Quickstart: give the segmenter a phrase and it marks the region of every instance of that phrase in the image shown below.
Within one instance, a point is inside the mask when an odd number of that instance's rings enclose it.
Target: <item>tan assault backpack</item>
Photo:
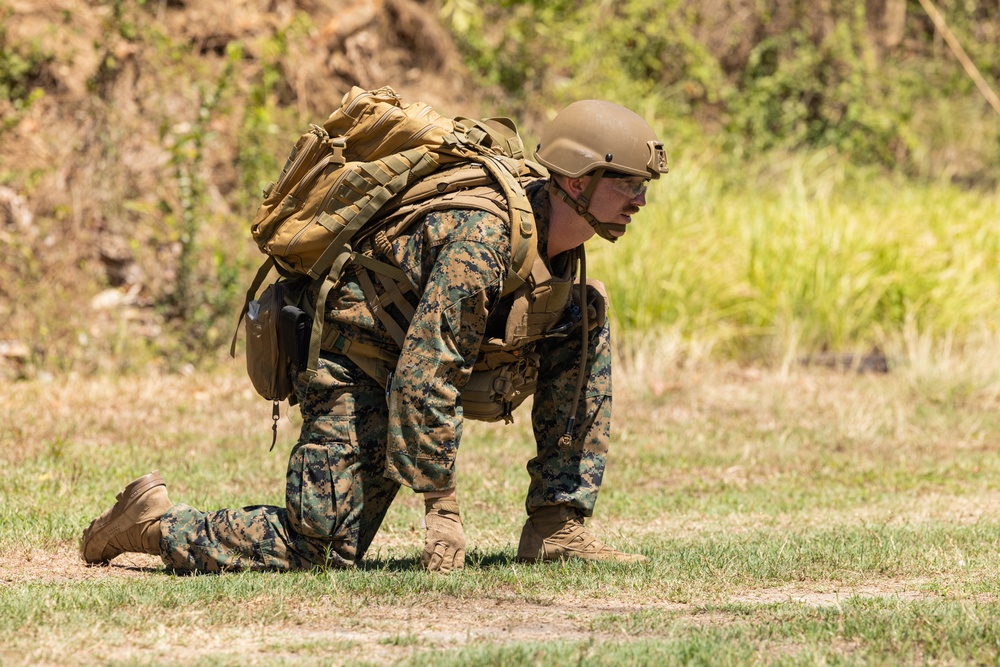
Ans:
[[[326,295],[348,263],[354,262],[403,284],[409,280],[399,268],[354,251],[363,241],[384,230],[391,215],[396,234],[418,217],[436,208],[479,208],[501,214],[510,221],[513,256],[504,294],[512,292],[526,281],[538,252],[531,207],[519,179],[544,174],[544,168],[525,160],[522,143],[512,122],[506,119],[445,118],[423,103],[406,104],[390,87],[369,91],[354,87],[322,126],[315,125],[297,141],[277,180],[264,189],[264,199],[250,228],[254,239],[267,258],[248,289],[241,319],[250,310],[261,311],[254,297],[273,267],[282,276],[284,304],[303,308],[312,318],[307,354],[303,356],[307,372],[317,372]],[[257,392],[274,403],[274,414],[277,421],[277,402],[293,396],[290,382],[276,381],[270,376],[286,377],[293,354],[279,336],[261,336],[259,320],[247,320],[247,366]],[[502,199],[467,196],[475,187],[499,185]],[[314,282],[322,282],[314,312],[305,299],[305,287]],[[277,326],[276,312],[267,321]],[[235,356],[235,335],[230,353]]]

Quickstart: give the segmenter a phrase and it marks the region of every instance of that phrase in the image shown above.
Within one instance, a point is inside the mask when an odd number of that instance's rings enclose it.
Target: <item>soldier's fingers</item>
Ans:
[[[441,555],[442,559],[440,570],[441,574],[448,574],[456,568],[456,554],[453,548],[445,544]]]
[[[450,548],[444,554],[441,570],[442,573],[447,574],[454,570],[461,569],[463,565],[462,561],[459,556],[458,552]]]
[[[441,571],[444,564],[447,549],[445,545],[438,543],[434,545],[433,553],[430,555],[429,562],[427,566],[428,571]]]
[[[436,545],[428,541],[425,545],[424,549],[421,555],[421,564],[426,569],[431,569],[431,565],[433,561],[434,553],[434,548]]]

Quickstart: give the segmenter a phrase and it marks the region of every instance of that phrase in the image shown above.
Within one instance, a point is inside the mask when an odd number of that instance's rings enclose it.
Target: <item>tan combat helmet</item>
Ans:
[[[624,231],[624,225],[599,222],[589,211],[590,199],[601,178],[608,172],[652,179],[657,179],[668,170],[663,146],[648,123],[635,113],[615,103],[597,100],[582,100],[567,106],[545,129],[535,153],[535,159],[554,173],[574,178],[589,174],[594,175],[585,192],[577,199],[572,199],[554,180],[550,182],[550,190],[574,208],[580,216],[587,220],[601,237],[613,242],[618,238],[609,232],[616,230]]]

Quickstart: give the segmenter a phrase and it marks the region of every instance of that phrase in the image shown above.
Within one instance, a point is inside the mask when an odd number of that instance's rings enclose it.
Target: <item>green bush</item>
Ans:
[[[47,67],[53,60],[53,55],[45,51],[36,43],[14,43],[9,39],[4,24],[12,14],[12,10],[0,8],[0,100],[6,100],[11,106],[10,113],[1,113],[7,111],[0,105],[0,134],[16,125],[29,107],[44,96],[44,86],[47,81]]]
[[[853,161],[919,176],[970,174],[979,181],[995,182],[1000,146],[1000,129],[971,81],[935,33],[935,29],[918,2],[909,3],[902,42],[889,46],[884,45],[863,0],[817,5],[790,0],[743,7],[738,17],[719,18],[718,3],[638,0],[617,3],[541,2],[446,0],[442,12],[482,84],[494,87],[507,112],[530,119],[539,102],[554,109],[573,99],[592,96],[622,101],[668,129],[672,142],[712,144],[739,160],[756,160],[773,150],[833,148]],[[971,1],[947,6],[948,21],[988,80],[996,80],[1000,54],[1000,5]],[[982,122],[964,122],[976,115]],[[957,113],[964,121],[954,127]]]

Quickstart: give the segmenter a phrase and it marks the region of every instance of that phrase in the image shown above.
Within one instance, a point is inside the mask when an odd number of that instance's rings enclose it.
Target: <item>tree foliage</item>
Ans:
[[[960,112],[986,118],[992,113],[938,34],[918,0],[846,0],[842,2],[731,0],[629,0],[624,2],[528,1],[495,0],[476,4],[468,0],[447,0],[441,10],[482,82],[495,87],[499,100],[507,100],[512,113],[529,116],[540,98],[555,107],[583,95],[606,97],[642,108],[679,138],[717,137],[726,151],[739,157],[753,157],[773,149],[834,148],[852,160],[925,175],[922,162],[949,152],[961,154],[952,165],[937,172],[961,171],[972,180],[986,178],[993,183],[1000,150],[998,123],[970,125],[966,134],[942,131],[954,121],[956,97],[966,106]],[[983,0],[965,0],[944,7],[948,23],[987,80],[996,84],[1000,69],[1000,4]]]

